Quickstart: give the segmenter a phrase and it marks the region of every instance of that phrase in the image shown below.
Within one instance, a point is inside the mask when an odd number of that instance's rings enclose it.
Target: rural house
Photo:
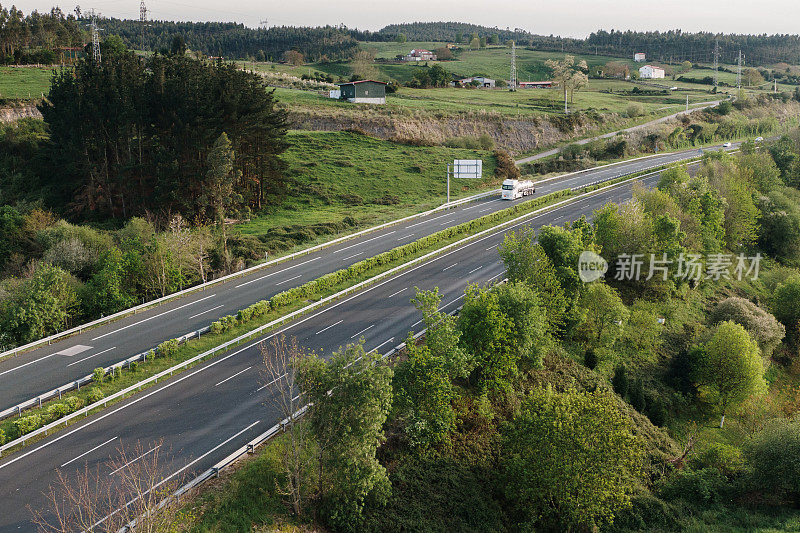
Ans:
[[[437,57],[434,53],[428,50],[424,49],[412,49],[404,58],[405,61],[436,61]]]
[[[340,88],[339,97],[353,103],[385,104],[386,83],[372,80],[362,80],[338,84]]]
[[[485,77],[476,76],[458,80],[458,84],[462,86],[473,85],[480,87],[490,88],[494,88],[496,85],[496,80]]]
[[[552,81],[523,81],[518,83],[519,88],[545,88],[547,89],[552,88]]]
[[[639,67],[640,79],[661,79],[665,78],[665,70],[661,68],[650,65],[646,65],[640,68]]]
[[[634,54],[634,61],[637,62],[643,62],[647,59],[645,53],[639,52],[638,52]]]

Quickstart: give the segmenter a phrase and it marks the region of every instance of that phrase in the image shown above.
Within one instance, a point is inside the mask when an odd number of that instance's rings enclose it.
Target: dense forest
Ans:
[[[26,16],[13,5],[10,9],[0,4],[0,64],[19,64],[38,63],[53,64],[61,60],[60,48],[69,48],[82,47],[86,40],[83,22],[79,20],[72,14],[66,15],[56,6],[48,13],[39,13],[35,11]]]
[[[174,37],[180,34],[189,49],[201,51],[207,55],[232,59],[281,60],[285,52],[292,50],[299,51],[307,61],[334,61],[351,59],[358,50],[358,42],[345,31],[332,26],[318,27],[274,27],[267,29],[252,29],[236,23],[150,21],[144,31],[140,23],[134,20],[110,19],[101,19],[100,24],[107,33],[120,35],[129,48],[140,49],[143,35],[146,50],[158,50],[169,48]]]

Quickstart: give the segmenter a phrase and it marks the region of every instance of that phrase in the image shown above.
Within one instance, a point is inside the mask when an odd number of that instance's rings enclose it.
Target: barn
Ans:
[[[385,104],[386,83],[372,80],[360,80],[358,81],[342,83],[338,84],[340,88],[340,98],[353,103]]]

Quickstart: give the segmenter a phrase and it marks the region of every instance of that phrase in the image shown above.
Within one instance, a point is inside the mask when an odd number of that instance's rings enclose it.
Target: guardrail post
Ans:
[[[253,454],[255,451],[255,445],[251,443],[249,444],[247,444],[247,453],[249,454]]]

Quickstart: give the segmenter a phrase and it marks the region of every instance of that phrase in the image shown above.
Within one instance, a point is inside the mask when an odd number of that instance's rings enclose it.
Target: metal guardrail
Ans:
[[[488,191],[447,203],[433,209],[381,224],[296,252],[264,262],[242,270],[139,305],[99,319],[69,329],[30,343],[0,353],[0,359],[33,349],[76,334],[80,334],[84,330],[93,328],[169,301],[199,291],[203,291],[210,287],[219,283],[247,275],[258,270],[296,258],[343,242],[411,220],[429,215],[447,209],[458,207],[462,205],[497,193],[499,188]]]
[[[330,302],[360,291],[364,288],[418,264],[423,263],[431,258],[462,246],[467,242],[477,239],[506,227],[514,225],[543,211],[550,210],[633,180],[639,177],[632,178],[542,207],[471,235],[365,280],[344,290],[324,298],[310,305],[281,317],[176,365],[109,396],[75,411],[1,446],[0,455],[6,450],[25,444],[27,440],[40,435],[46,435],[51,431],[82,415],[87,416],[89,412],[101,406],[106,406],[108,402],[118,400],[150,383],[154,383],[166,376],[171,376],[174,372],[188,367],[206,358],[239,344],[244,341],[326,305]]]

